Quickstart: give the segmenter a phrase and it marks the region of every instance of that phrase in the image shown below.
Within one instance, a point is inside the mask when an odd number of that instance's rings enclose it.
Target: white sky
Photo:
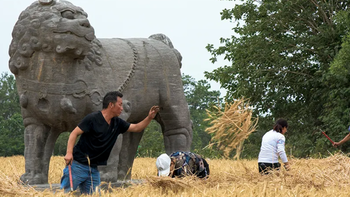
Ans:
[[[232,1],[208,0],[70,0],[73,4],[82,8],[87,13],[90,24],[94,27],[97,38],[145,38],[156,33],[162,33],[168,36],[172,41],[174,46],[183,56],[181,72],[191,76],[197,81],[204,78],[204,71],[210,71],[229,63],[221,59],[217,63],[213,64],[208,60],[211,56],[205,48],[208,44],[212,44],[216,47],[220,46],[219,41],[220,37],[229,38],[233,33],[232,29],[235,25],[226,20],[222,22],[220,12],[225,8],[232,9],[236,3]],[[9,46],[12,39],[11,33],[20,13],[35,0],[1,0],[0,17],[0,73],[6,72],[10,74],[8,63],[9,58],[8,51]],[[226,92],[216,82],[210,81],[213,90],[220,90],[223,97]]]

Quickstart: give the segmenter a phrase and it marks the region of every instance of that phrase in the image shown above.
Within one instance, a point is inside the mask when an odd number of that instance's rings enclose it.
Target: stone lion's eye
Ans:
[[[75,17],[75,13],[69,10],[65,10],[67,11],[64,11],[61,13],[62,17],[69,19],[74,19]]]

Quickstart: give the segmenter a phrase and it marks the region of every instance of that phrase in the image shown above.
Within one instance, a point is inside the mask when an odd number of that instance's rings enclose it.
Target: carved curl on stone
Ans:
[[[54,2],[54,0],[39,0],[39,2],[43,5],[48,5]]]

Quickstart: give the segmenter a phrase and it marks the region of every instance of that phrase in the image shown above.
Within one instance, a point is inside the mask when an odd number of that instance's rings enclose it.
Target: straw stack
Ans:
[[[233,103],[226,103],[223,112],[220,107],[213,107],[216,108],[212,111],[207,110],[208,118],[204,121],[210,121],[212,126],[205,130],[210,134],[212,134],[212,138],[210,146],[211,148],[215,143],[218,148],[224,152],[224,157],[228,158],[231,151],[236,149],[236,154],[235,158],[239,160],[239,158],[244,140],[248,138],[249,135],[255,131],[258,122],[257,118],[252,117],[252,110],[249,103],[246,99],[235,100]]]

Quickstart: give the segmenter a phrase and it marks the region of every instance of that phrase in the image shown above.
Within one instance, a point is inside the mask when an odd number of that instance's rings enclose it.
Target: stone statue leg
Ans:
[[[176,129],[165,129],[163,133],[164,142],[165,148],[166,153],[169,155],[174,152],[179,151],[190,151],[191,141],[192,138],[189,137],[189,133],[190,131],[186,128],[180,128]]]
[[[43,184],[48,183],[47,171],[45,174],[44,169],[45,167],[43,162],[45,153],[45,145],[50,133],[50,128],[42,124],[32,123],[25,126],[25,137],[24,135],[25,142],[25,149],[24,153],[25,159],[25,174],[22,175],[20,179],[23,182],[27,184]]]
[[[59,131],[52,129],[51,130],[49,133],[49,137],[48,135],[45,145],[44,152],[44,156],[42,161],[43,169],[42,167],[42,172],[46,178],[46,182],[45,183],[47,182],[49,170],[50,160],[53,153],[55,144],[57,140],[57,139],[61,133]],[[62,161],[63,163],[63,160]]]
[[[178,106],[166,108],[158,114],[156,118],[157,122],[161,125],[163,134],[165,149],[166,153],[170,155],[172,153],[178,151],[190,151],[192,140],[192,124],[190,120],[189,113],[187,105],[178,105]]]
[[[130,180],[131,178],[132,167],[133,165],[134,159],[136,155],[138,146],[142,137],[144,131],[143,131],[139,133],[127,132],[123,134],[123,141],[120,153],[118,172],[118,180]]]
[[[122,149],[123,135],[119,135],[115,144],[110,154],[110,156],[107,162],[107,166],[98,166],[98,167],[100,174],[101,181],[108,182],[117,182],[118,178],[118,169],[121,147]]]

